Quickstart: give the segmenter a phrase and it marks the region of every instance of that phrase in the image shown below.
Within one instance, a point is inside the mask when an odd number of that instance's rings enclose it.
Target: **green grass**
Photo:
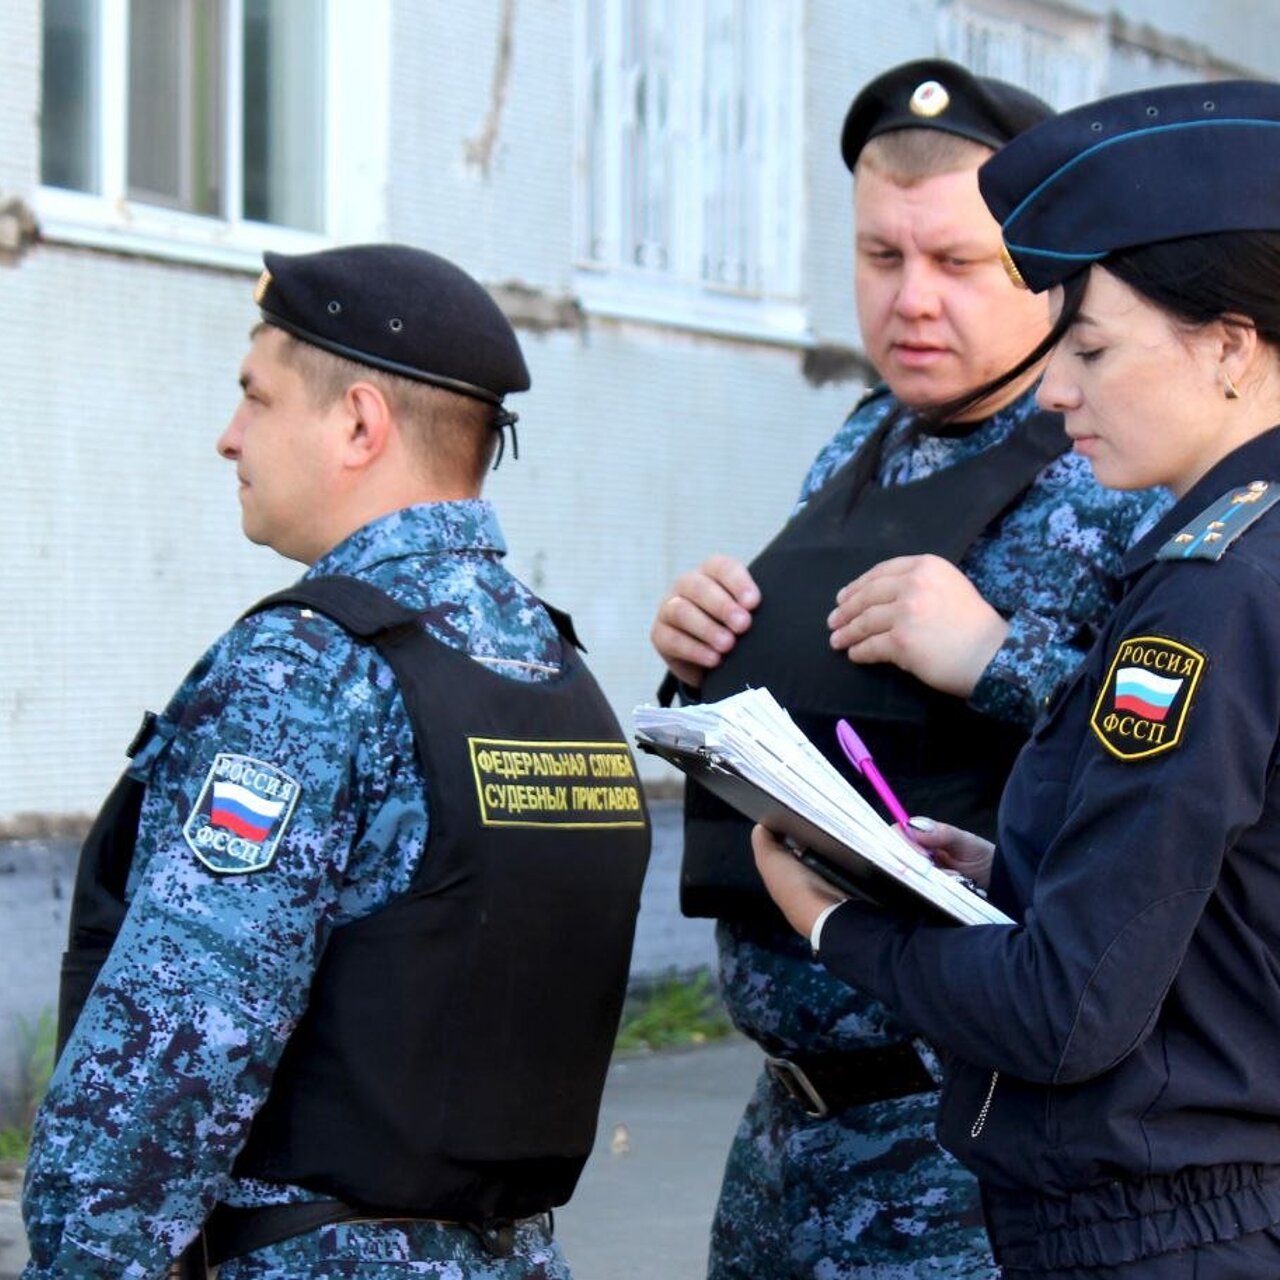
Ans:
[[[672,973],[636,988],[628,995],[615,1045],[617,1051],[634,1052],[695,1045],[726,1037],[732,1030],[732,1024],[721,1003],[718,992],[707,970],[701,970],[688,974]]]
[[[18,1079],[0,1112],[0,1161],[25,1162],[28,1150],[31,1126],[37,1108],[45,1093],[55,1060],[56,1023],[52,1010],[44,1010],[34,1023],[20,1016],[16,1020],[18,1047]]]
[[[25,1162],[27,1156],[30,1134],[27,1128],[11,1127],[0,1130],[0,1161],[13,1161],[20,1164]]]

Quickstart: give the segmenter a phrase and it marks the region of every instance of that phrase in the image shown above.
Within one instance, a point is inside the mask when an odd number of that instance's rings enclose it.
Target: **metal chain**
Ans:
[[[992,1071],[989,1089],[976,1120],[970,1131],[970,1136],[976,1139],[983,1131],[992,1102],[994,1093],[999,1077],[999,1071]]]

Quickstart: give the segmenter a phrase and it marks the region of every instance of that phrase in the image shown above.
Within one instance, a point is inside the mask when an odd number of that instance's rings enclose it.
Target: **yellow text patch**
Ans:
[[[640,784],[631,752],[626,742],[553,742],[468,738],[481,820],[485,826],[618,827],[643,827],[645,820]]]

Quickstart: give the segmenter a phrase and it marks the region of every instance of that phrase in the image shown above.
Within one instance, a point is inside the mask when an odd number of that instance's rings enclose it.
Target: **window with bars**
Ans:
[[[1109,18],[1110,32],[1109,62],[1106,92],[1117,93],[1162,84],[1232,78],[1249,74],[1242,69],[1215,57],[1204,48],[1176,38],[1163,37],[1149,26],[1130,24],[1114,12]]]
[[[1090,17],[1049,0],[940,0],[938,11],[939,52],[981,74],[996,76],[1025,86],[1061,110],[1100,96],[1133,90],[1157,84],[1225,77],[1241,73],[1200,47],[1166,35],[1147,24],[1131,23],[1114,10],[1106,16]]]
[[[1102,74],[1106,65],[1106,30],[1104,22],[1055,5],[1021,0],[943,0],[938,9],[938,47],[941,54],[979,74],[1001,78],[1025,87],[1060,110],[1099,96],[1103,91]]]
[[[794,299],[799,290],[802,167],[801,86],[803,3],[790,0],[578,0],[578,37],[576,257],[584,271],[608,274],[614,286],[699,292],[737,299]]]
[[[41,141],[42,214],[124,229],[226,243],[261,241],[265,230],[277,230],[305,240],[334,235],[337,215],[332,198],[340,152],[330,129],[338,47],[350,52],[355,6],[328,0],[44,0]],[[377,109],[377,93],[344,100],[344,116]],[[379,23],[361,20],[367,32],[377,32]],[[378,6],[361,6],[368,18]]]

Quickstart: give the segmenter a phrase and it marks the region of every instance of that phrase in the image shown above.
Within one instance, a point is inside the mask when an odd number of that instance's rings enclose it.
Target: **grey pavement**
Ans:
[[[14,1168],[6,1166],[0,1168],[0,1280],[15,1280],[27,1259],[25,1237],[16,1200],[18,1186]]]
[[[557,1232],[576,1280],[704,1280],[708,1235],[725,1158],[733,1133],[762,1063],[759,1048],[736,1036],[730,1040],[690,1050],[613,1061],[603,1101],[596,1146],[571,1202],[556,1214]]]
[[[577,1280],[701,1280],[705,1275],[707,1237],[725,1156],[739,1116],[759,1070],[760,1050],[738,1037],[693,1049],[614,1059],[606,1086],[596,1146],[571,1203],[556,1213],[557,1231]],[[15,1280],[27,1256],[12,1185],[0,1181],[0,1280]]]

